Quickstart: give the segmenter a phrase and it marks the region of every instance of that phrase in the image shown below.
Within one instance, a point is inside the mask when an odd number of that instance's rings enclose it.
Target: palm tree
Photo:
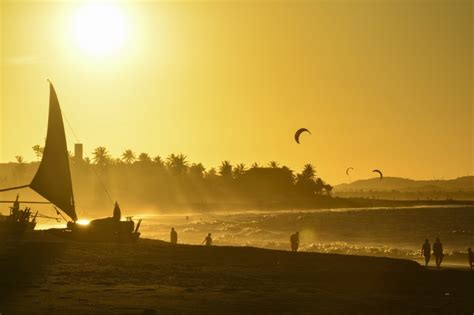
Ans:
[[[258,163],[256,162],[255,162],[251,165],[251,169],[255,169],[260,167]]]
[[[215,168],[211,168],[206,172],[205,177],[208,178],[213,178],[217,176],[217,172]]]
[[[219,173],[222,177],[227,178],[231,178],[232,176],[232,166],[229,161],[223,161],[220,167],[219,168]]]
[[[237,178],[241,176],[245,173],[246,169],[246,168],[245,164],[241,163],[235,166],[233,170],[233,175],[236,179]]]
[[[202,179],[204,177],[205,169],[205,168],[202,163],[197,163],[199,164],[193,163],[190,168],[189,170],[189,174],[194,177]]]
[[[277,162],[275,161],[270,161],[269,163],[269,167],[274,168],[278,168],[279,166]]]
[[[333,186],[329,184],[324,184],[324,188],[323,186],[325,192],[327,195],[331,195],[332,189],[333,191]]]
[[[122,154],[121,159],[127,164],[132,164],[136,159],[136,157],[133,151],[129,149],[128,149]]]
[[[314,189],[316,194],[321,194],[323,192],[324,186],[325,185],[321,178],[317,178],[315,181]]]
[[[40,160],[42,156],[44,151],[44,147],[42,147],[39,145],[34,145],[32,148],[36,156],[38,161]]]
[[[316,172],[314,166],[311,164],[306,164],[304,167],[303,172],[302,170],[301,176],[305,179],[309,180],[313,180],[316,174]]]
[[[296,176],[296,186],[299,191],[307,195],[314,195],[315,193],[319,194],[322,188],[322,184],[320,178],[318,182],[315,180],[315,176],[316,172],[313,165],[309,164],[306,164],[302,172]]]
[[[110,154],[106,148],[102,146],[96,147],[92,154],[94,155],[93,160],[96,165],[103,166],[110,164],[111,160]]]
[[[25,161],[23,157],[19,155],[17,155],[16,157],[15,155],[15,159],[17,163],[22,164],[25,162]]]
[[[153,163],[160,167],[160,168],[164,168],[165,164],[165,163],[161,157],[161,156],[158,155],[153,158]]]
[[[141,153],[138,157],[138,161],[144,163],[151,163],[152,161],[150,156],[146,153]]]
[[[177,155],[173,154],[169,156],[168,156],[166,164],[167,164],[168,169],[177,175],[181,175],[185,174],[188,170],[189,166],[189,162],[187,161],[187,157],[181,153]]]
[[[280,168],[282,169],[288,172],[288,171],[292,173],[294,172],[287,166],[284,165]]]

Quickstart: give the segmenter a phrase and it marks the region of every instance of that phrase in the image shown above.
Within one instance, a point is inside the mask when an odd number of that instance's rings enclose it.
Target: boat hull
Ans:
[[[52,229],[48,230],[49,233],[60,237],[76,241],[95,242],[133,242],[139,239],[140,233],[136,230],[134,230],[134,222],[130,220],[126,221],[117,221],[112,218],[105,218],[92,221],[87,225],[83,225],[70,222],[68,223],[68,227],[64,229]]]
[[[36,225],[36,221],[17,221],[12,215],[6,216],[0,215],[0,239],[11,238],[18,238],[22,236],[26,231],[33,231]]]

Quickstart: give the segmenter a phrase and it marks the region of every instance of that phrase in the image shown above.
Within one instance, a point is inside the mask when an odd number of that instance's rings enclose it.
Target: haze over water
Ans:
[[[192,244],[200,244],[206,235],[211,231],[215,245],[252,246],[273,249],[289,250],[289,235],[300,230],[300,250],[304,251],[396,257],[420,260],[420,249],[425,237],[433,242],[436,237],[440,237],[446,252],[445,261],[453,263],[465,263],[467,247],[471,246],[474,236],[474,206],[437,206],[432,207],[385,208],[279,211],[259,211],[208,213],[168,214],[138,214],[133,218],[144,218],[141,228],[142,237],[169,241],[170,227],[175,227],[179,235],[179,243]],[[50,227],[50,223],[42,223],[39,228]]]

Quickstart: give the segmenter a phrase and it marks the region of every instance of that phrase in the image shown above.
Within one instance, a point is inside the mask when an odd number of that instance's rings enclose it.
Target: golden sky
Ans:
[[[350,180],[373,177],[372,168],[382,169],[386,175],[425,179],[457,177],[473,173],[473,11],[472,1],[347,1],[277,2],[245,2],[185,3],[133,2],[107,3],[118,15],[123,26],[121,44],[105,55],[83,50],[77,31],[92,25],[77,24],[79,13],[89,2],[1,1],[1,51],[0,162],[13,161],[15,155],[23,155],[28,161],[35,160],[31,146],[45,143],[49,91],[46,79],[52,79],[64,113],[88,154],[97,146],[106,146],[115,157],[126,149],[164,156],[173,153],[185,153],[191,161],[203,162],[207,167],[218,165],[222,161],[266,164],[273,159],[298,171],[305,162],[313,163],[322,177],[333,184],[349,181],[344,170],[351,165],[355,169]],[[312,130],[312,136],[303,135],[300,146],[293,141],[293,134],[300,126]],[[76,139],[66,123],[66,131],[71,150]],[[114,24],[104,17],[104,26]],[[99,32],[103,25],[91,26]]]

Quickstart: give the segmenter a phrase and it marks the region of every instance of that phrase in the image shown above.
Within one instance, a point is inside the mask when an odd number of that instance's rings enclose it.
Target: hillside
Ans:
[[[465,176],[449,180],[414,180],[405,178],[393,177],[384,177],[382,181],[378,178],[374,178],[362,180],[358,180],[351,183],[346,183],[335,186],[333,191],[336,196],[345,197],[365,197],[409,199],[474,199],[474,176]]]
[[[376,191],[389,191],[394,190],[410,192],[417,191],[434,191],[457,192],[459,191],[474,192],[474,176],[465,176],[449,180],[415,180],[397,177],[384,177],[382,181],[378,178],[374,178],[362,180],[358,180],[351,183],[346,183],[334,186],[334,191],[338,192],[357,191],[363,190],[367,191],[371,190]]]

